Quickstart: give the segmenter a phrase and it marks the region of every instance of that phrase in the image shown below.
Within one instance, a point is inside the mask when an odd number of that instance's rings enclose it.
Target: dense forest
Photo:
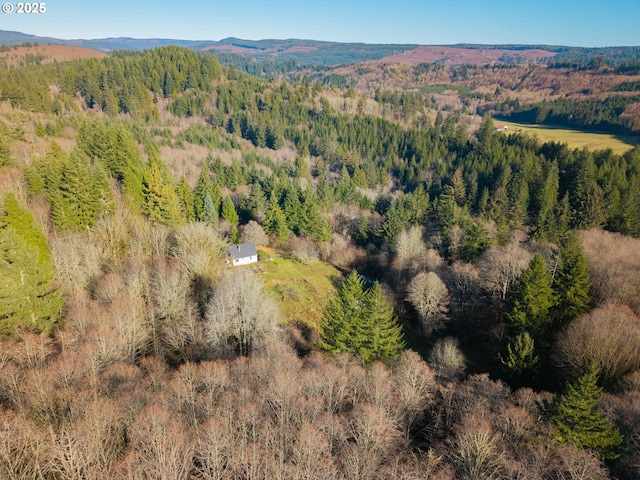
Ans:
[[[400,94],[380,91],[369,97],[350,88],[324,88],[322,80],[267,81],[278,66],[264,62],[250,67],[229,54],[223,67],[214,56],[175,46],[140,52],[120,51],[104,58],[0,69],[0,461],[0,476],[11,478],[74,479],[81,478],[291,478],[404,479],[423,478],[632,479],[640,476],[640,146],[621,155],[542,142],[526,135],[497,133],[488,115],[474,132],[454,112],[437,110],[430,90]],[[231,268],[224,262],[231,243],[256,242],[262,267]],[[321,296],[310,269],[329,265],[327,299]],[[618,107],[615,97],[596,106],[584,102],[585,118]],[[302,272],[310,298],[285,280],[292,272]],[[564,115],[563,102],[547,102],[546,118]]]

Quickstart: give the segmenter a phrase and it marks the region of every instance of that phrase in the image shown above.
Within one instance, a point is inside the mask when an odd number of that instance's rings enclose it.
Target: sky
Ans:
[[[246,39],[277,39],[296,38],[348,42],[439,45],[460,43],[503,44],[538,44],[594,47],[605,46],[640,46],[640,0],[405,0],[320,0],[313,1],[295,0],[208,0],[154,0],[112,0],[108,1],[51,0],[45,2],[46,13],[30,14],[16,14],[18,2],[9,2],[13,13],[0,13],[0,29],[65,39],[89,39],[124,36],[138,38],[166,38],[192,40],[219,40],[231,36]],[[4,9],[7,2],[0,0]]]

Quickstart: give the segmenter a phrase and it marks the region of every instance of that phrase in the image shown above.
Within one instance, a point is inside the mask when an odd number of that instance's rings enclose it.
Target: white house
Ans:
[[[500,132],[506,131],[508,128],[508,126],[506,125],[498,125],[494,127],[494,130]]]
[[[257,250],[254,242],[245,243],[229,246],[229,253],[231,260],[233,266],[245,265],[257,262],[258,258]]]

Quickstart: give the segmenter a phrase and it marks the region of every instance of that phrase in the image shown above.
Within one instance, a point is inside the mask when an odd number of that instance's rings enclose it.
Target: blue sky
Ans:
[[[67,39],[126,36],[140,38],[173,38],[199,40],[217,40],[231,36],[248,39],[294,38],[375,43],[453,44],[458,43],[507,43],[599,46],[640,45],[640,0],[474,0],[394,0],[323,0],[311,2],[284,0],[273,1],[237,0],[216,1],[116,0],[106,1],[52,0],[46,2],[47,13],[26,15],[0,13],[0,29]]]

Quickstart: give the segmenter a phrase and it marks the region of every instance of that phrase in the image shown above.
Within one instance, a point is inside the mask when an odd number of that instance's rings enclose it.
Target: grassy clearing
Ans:
[[[342,281],[342,276],[338,270],[319,261],[311,261],[307,263],[303,263],[282,253],[269,250],[272,260],[266,260],[259,263],[256,269],[263,272],[261,276],[268,290],[273,293],[280,307],[285,324],[300,321],[313,328],[318,328],[326,304],[337,292],[336,285]]]
[[[586,132],[569,129],[565,127],[546,125],[534,125],[524,124],[494,119],[495,125],[504,125],[508,126],[507,132],[525,132],[536,136],[542,141],[553,141],[566,143],[572,148],[579,148],[586,147],[592,150],[598,150],[610,148],[615,153],[622,154],[634,146],[640,144],[640,137],[612,135],[614,134]]]

